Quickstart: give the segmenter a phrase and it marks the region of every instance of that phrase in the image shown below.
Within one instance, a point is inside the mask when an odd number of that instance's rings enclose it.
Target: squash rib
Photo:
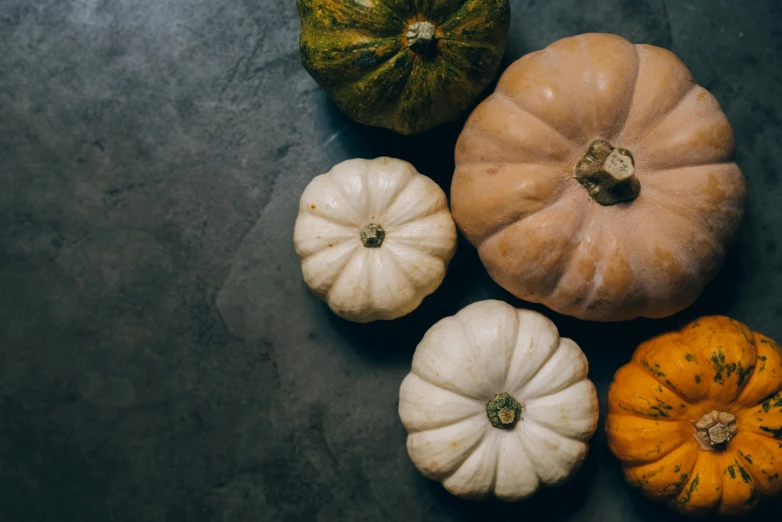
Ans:
[[[508,352],[503,380],[503,389],[508,389],[508,383],[512,362],[514,359],[516,350],[518,349],[518,339],[521,326],[521,317],[519,311],[516,311],[516,319],[514,323],[514,331],[512,337],[515,341],[514,347]],[[555,350],[551,350],[551,351],[539,367],[542,368]],[[535,341],[535,337],[531,336],[528,350],[531,351]]]
[[[473,350],[477,350],[480,354],[480,348],[475,338],[471,329],[466,321],[459,319],[457,323],[463,335],[466,340],[466,344],[472,347]],[[475,365],[473,366],[481,369],[482,379],[484,381],[490,381],[490,372],[483,371],[485,367],[482,365]],[[500,393],[505,390],[497,390],[496,393]]]
[[[618,135],[616,131],[619,125],[624,125],[631,107],[629,102],[634,95],[639,66],[639,56],[636,46],[616,35],[585,34],[567,39],[574,46],[563,63],[568,64],[568,59],[579,62],[578,72],[573,72],[572,90],[584,93],[579,95],[582,105],[577,111],[579,122],[586,139],[594,139],[598,137],[605,139],[613,139]],[[609,88],[610,96],[605,96],[601,87],[604,81]],[[560,52],[558,41],[550,46],[552,51]],[[602,61],[607,52],[612,56],[608,62]],[[635,75],[629,71],[629,66],[636,69]],[[627,52],[632,47],[632,53]]]
[[[491,50],[491,45],[480,42],[471,42],[453,38],[441,37],[443,38],[438,38],[438,41],[443,41],[448,42],[451,44],[478,49],[482,49]]]
[[[634,364],[642,369],[646,373],[650,375],[659,383],[679,398],[682,402],[686,404],[690,404],[689,400],[683,397],[679,392],[664,381],[660,380],[659,376],[655,375],[649,368],[647,368],[635,361],[632,361],[628,364]]]
[[[692,210],[688,213],[688,207],[673,204],[667,201],[665,197],[654,197],[654,203],[665,208],[666,210],[685,218],[690,218],[695,217],[694,221],[704,223],[708,232],[713,235],[714,230],[712,225],[703,213],[696,210]],[[645,188],[647,195],[650,191],[653,194],[661,195],[659,190],[656,190],[653,186]],[[716,239],[713,244],[717,245]]]
[[[482,411],[481,412],[469,414],[459,418],[456,418],[448,422],[438,425],[418,430],[411,428],[405,428],[409,435],[410,434],[424,433],[428,431],[439,429],[452,426],[457,424],[461,422],[478,416],[483,416],[487,414]],[[423,380],[418,374],[413,374],[415,375]]]
[[[442,482],[459,470],[486,438],[488,430],[492,429],[485,417],[485,413],[480,413],[466,418],[453,424],[408,434],[407,441],[407,447],[408,453],[419,470],[427,477]],[[479,415],[483,415],[483,419],[479,419]]]
[[[750,466],[748,466],[740,461],[734,457],[734,462],[739,465],[741,465],[742,469],[748,474],[753,481],[754,484],[758,484],[759,480],[755,473]],[[744,455],[739,449],[738,452],[739,456],[744,457]]]
[[[544,206],[532,212],[525,214],[520,214],[507,223],[500,223],[495,227],[484,233],[476,242],[476,246],[479,247],[484,243],[503,231],[508,227],[522,221],[527,218],[544,211],[548,209],[557,203],[561,199],[568,187],[566,183],[563,183],[561,189],[555,194],[551,198]],[[524,165],[527,163],[512,163],[515,165]]]
[[[398,20],[405,24],[408,22],[396,11],[395,7],[393,7],[389,5],[384,1],[386,0],[375,0],[378,4],[382,5]],[[345,0],[340,0],[343,1]]]
[[[771,442],[780,445],[779,447],[782,448],[782,442],[778,439],[774,438],[772,435],[768,434],[768,435],[760,433],[756,431],[752,431],[751,429],[746,429],[741,431],[741,436],[749,436],[757,438],[765,442]]]
[[[362,219],[361,213],[357,212],[357,211],[351,199],[353,199],[347,194],[346,194],[340,184],[332,180],[331,173],[329,173],[329,180],[336,189],[338,193],[342,196],[345,201],[345,203],[351,210],[357,219]],[[359,223],[357,226],[361,226]]]
[[[409,185],[412,181],[415,176],[409,176],[402,186],[399,187],[396,192],[390,200],[386,202],[382,211],[384,213],[394,205],[401,195]],[[395,225],[396,228],[400,228],[396,224]],[[378,209],[379,211],[382,209]]]
[[[456,474],[473,453],[475,449],[479,447],[487,437],[488,431],[489,430],[485,430],[481,437],[468,450],[464,452],[464,458],[454,469],[450,474],[444,475],[440,481],[443,482],[452,476]]]
[[[355,29],[333,30],[328,39],[317,36],[310,37],[307,42],[307,49],[314,48],[318,49],[317,53],[309,56],[309,60],[314,59],[322,64],[317,72],[318,76],[328,83],[334,84],[348,80],[354,81],[363,76],[371,74],[391,60],[401,51],[406,49],[400,46],[397,37],[379,37],[369,34],[365,34]],[[357,70],[350,74],[346,74],[345,67],[352,65],[358,60],[352,55],[361,51],[380,52],[379,58],[374,67]],[[341,38],[345,39],[349,37],[355,37],[357,41],[351,45],[340,44],[336,39]],[[385,50],[383,45],[389,45]],[[336,74],[336,78],[330,77]]]
[[[522,386],[518,388],[518,395],[525,400],[541,399],[558,393],[583,380],[588,380],[588,363],[586,357],[575,342],[568,338],[560,338],[558,348],[552,351],[547,360],[541,365],[536,373]],[[553,361],[556,356],[559,360]],[[552,366],[550,371],[547,366]]]
[[[404,79],[394,93],[392,99],[386,100],[387,101],[392,101],[395,105],[395,107],[390,113],[395,121],[398,116],[399,107],[397,103],[400,99],[408,84],[414,68],[416,65],[413,60],[407,69]],[[401,53],[409,53],[409,50],[406,48],[399,52]]]
[[[621,412],[613,413],[611,415],[623,416],[627,416],[645,420],[652,420],[656,422],[673,423],[679,423],[683,421],[680,419],[664,418],[653,418],[631,410],[625,409],[621,409]]]
[[[465,68],[467,67],[465,63],[459,63],[452,51],[448,47],[458,46],[459,42],[455,40],[442,39],[445,45],[438,47],[438,57],[442,62],[442,69],[444,69],[446,78],[456,75],[463,75],[465,82],[457,83],[452,83],[450,88],[458,87],[460,93],[452,92],[455,99],[461,97],[467,100],[470,96],[470,92],[480,87],[481,80],[477,80],[464,72]],[[479,50],[489,50],[484,46],[461,46],[466,49]],[[482,71],[481,76],[485,75]]]
[[[602,280],[604,274],[611,266],[611,261],[604,261],[603,263],[595,267],[595,272],[592,277],[592,287],[589,291],[584,302],[586,306],[594,302],[595,296],[600,288],[600,285],[594,284],[594,277],[599,274]],[[631,257],[631,249],[623,242],[625,241],[624,236],[619,236],[627,253],[628,264],[630,264],[629,258]],[[594,209],[594,205],[590,205],[590,216]],[[588,218],[584,221],[586,224],[589,220]],[[603,224],[604,228],[606,226],[604,222]],[[575,254],[575,249],[573,253]]]
[[[306,223],[306,227],[318,230],[318,232],[305,232],[301,241],[305,244],[300,246],[297,251],[303,260],[318,253],[326,247],[338,246],[347,241],[355,240],[356,236],[353,229],[314,213],[302,213],[301,217],[297,221],[299,224]]]
[[[598,408],[598,398],[594,385],[588,378],[584,378],[554,393],[533,398],[524,397],[525,407],[524,417],[532,420],[564,437],[585,442],[589,440],[597,426],[597,419],[588,414]]]
[[[658,117],[654,122],[650,123],[644,131],[646,135],[651,135],[662,123],[665,119],[669,116],[680,106],[690,93],[690,92],[699,86],[694,82],[690,85],[690,88],[683,92],[681,98],[667,111]]]
[[[582,463],[587,455],[589,448],[585,442],[564,436],[532,419],[525,418],[526,429],[524,433],[525,437],[520,438],[535,471],[540,481],[548,486],[558,486],[570,478],[579,470],[580,464],[574,467],[569,463],[574,461]]]
[[[373,118],[380,120],[384,116],[395,112],[394,108],[390,108],[400,97],[406,86],[414,65],[410,64],[406,69],[404,76],[404,81],[400,78],[395,86],[393,91],[390,96],[376,98],[371,104],[366,107],[366,110],[377,111]],[[345,96],[355,96],[355,88],[360,84],[375,80],[388,69],[394,66],[397,61],[410,51],[406,48],[402,48],[396,53],[369,74],[345,84],[341,85],[334,89],[338,100],[344,97],[336,91],[344,91]]]
[[[449,3],[455,3],[462,2],[456,6],[445,16],[445,20],[440,23],[441,33],[453,33],[459,29],[466,26],[479,15],[483,18],[487,18],[490,21],[501,22],[502,18],[498,16],[502,11],[486,12],[480,13],[474,12],[470,12],[477,4],[481,7],[487,7],[487,0],[453,0]],[[482,24],[480,28],[487,28],[492,27],[488,24]],[[476,37],[475,32],[470,35]],[[483,36],[487,33],[478,36]]]
[[[464,394],[464,392],[450,388],[445,387],[435,383],[431,381],[424,376],[417,372],[413,369],[411,369],[411,372],[423,381],[431,385],[445,390],[455,394],[460,394],[470,399],[477,400],[481,400],[481,398],[476,396],[472,396]]]
[[[390,231],[398,230],[406,226],[412,222],[418,220],[424,219],[434,215],[445,210],[442,208],[433,208],[430,212],[417,215],[413,217],[408,217],[402,220],[393,222],[393,225],[389,226]]]
[[[345,272],[344,270],[354,258],[358,246],[352,246],[342,242],[340,245],[334,248],[330,248],[322,249],[303,258],[302,263],[302,270],[305,281],[315,294],[327,298],[330,293]],[[335,259],[332,257],[332,261],[337,261],[333,264],[328,266],[329,273],[324,269],[317,271],[317,268],[313,269],[311,265],[317,266],[324,259],[335,255],[340,256]],[[338,275],[333,275],[338,272]]]
[[[444,385],[434,383],[419,373],[415,372],[412,369],[411,371],[422,380],[433,386],[435,386],[445,390],[453,393],[462,395],[470,399],[481,401],[485,401],[486,399],[478,394],[469,394],[459,389],[454,386],[450,387],[442,386]]]
[[[729,514],[740,514],[749,510],[744,506],[750,506],[754,503],[758,502],[759,492],[757,488],[758,481],[748,466],[743,466],[735,454],[729,454],[722,457],[733,457],[732,463],[723,461],[722,458],[718,461],[722,470],[721,478],[722,482],[722,495],[716,507],[717,513],[722,515]],[[749,498],[739,504],[739,508],[737,511],[735,500],[726,504],[726,488],[725,483],[727,479],[725,472],[729,469],[734,470],[731,476],[731,480],[734,474],[741,477],[746,484],[748,476],[751,481],[749,484]],[[739,472],[735,471],[736,467]]]
[[[502,91],[499,90],[494,93],[498,99],[501,99],[517,109],[553,130],[556,134],[563,138],[576,149],[581,146],[571,138],[566,135],[560,130],[555,127],[549,122],[543,119],[524,108]]]
[[[722,469],[720,469],[720,463],[716,461],[716,469],[705,469],[701,461],[704,459],[712,459],[713,455],[709,452],[699,452],[697,457],[690,477],[678,495],[667,502],[670,507],[676,511],[690,515],[703,515],[712,512],[718,508],[722,501],[724,483]],[[713,503],[702,506],[695,506],[693,510],[689,510],[689,505],[692,499],[693,493],[699,493],[706,486],[705,481],[710,477],[718,477],[709,486],[714,486],[719,493],[719,499],[715,498]],[[709,474],[719,469],[718,473]],[[698,500],[710,500],[708,498]],[[704,480],[701,480],[702,473]]]
[[[409,433],[416,433],[439,428],[456,424],[468,418],[478,415],[485,415],[485,407],[484,402],[469,398],[423,380],[417,373],[410,372],[403,381],[399,391],[399,414]]]
[[[577,156],[581,148],[545,120],[522,108],[506,95],[496,91],[477,107],[468,119],[457,143],[456,155],[458,168],[489,160],[494,162],[511,163],[523,163],[551,167],[562,173],[563,177],[573,177],[573,167],[578,160]],[[475,161],[482,157],[484,161]]]
[[[631,465],[623,470],[624,475],[628,482],[641,490],[643,494],[656,500],[669,500],[678,496],[691,476],[696,464],[698,451],[694,441],[684,441],[682,444],[658,460],[642,464]],[[662,486],[666,475],[677,481]],[[667,465],[672,467],[673,477],[670,477],[670,473],[665,474]],[[654,467],[652,470],[648,471],[644,469]]]
[[[722,165],[726,166],[735,165],[735,162],[731,161],[714,161],[716,162],[711,162],[695,164],[691,165],[684,164],[679,166],[675,166],[652,169],[645,170],[644,175],[645,177],[651,175],[655,173],[688,168],[698,168],[710,166],[717,166]]]
[[[549,292],[547,297],[556,292],[560,284],[567,273],[570,266],[576,256],[576,249],[574,248],[583,238],[585,224],[589,223],[595,207],[592,203],[588,208],[587,213],[579,228],[577,233],[573,235],[571,241],[566,250],[567,254],[567,258],[558,276],[555,284],[554,284]],[[596,290],[597,286],[593,284],[586,302],[588,302]]]
[[[450,214],[444,210],[435,213],[396,229],[391,233],[387,232],[386,241],[390,241],[391,244],[414,249],[419,252],[425,253],[434,258],[445,261],[450,259],[450,254],[454,250],[449,241],[451,238],[439,233],[436,228],[426,229],[426,235],[416,235],[408,236],[404,235],[409,229],[413,229],[420,226],[416,223],[420,222],[422,227],[426,226],[437,227],[442,225],[447,226],[453,223]],[[453,236],[456,237],[455,226]],[[429,242],[429,237],[433,240]],[[421,243],[422,240],[427,243]]]
[[[683,430],[675,425],[681,425],[681,420],[667,421],[645,417],[632,413],[623,411],[620,413],[610,412],[606,419],[606,430],[608,434],[609,446],[612,452],[622,463],[624,467],[642,465],[657,461],[683,446],[693,439],[691,435],[687,435]],[[650,433],[652,437],[647,441],[640,441],[649,443],[649,448],[653,442],[658,442],[657,445],[639,455],[627,454],[622,455],[610,446],[612,440],[621,445],[626,445],[629,441],[616,441],[616,435],[612,435],[610,426],[622,418],[639,419],[651,423],[661,423],[667,431],[662,435],[654,433],[653,429],[649,428],[643,431]],[[662,445],[667,442],[667,437],[678,436],[679,440],[671,440],[672,444],[663,450]],[[639,441],[634,439],[630,448],[637,450],[639,446]]]
[[[400,276],[408,282],[413,288],[417,289],[426,288],[431,285],[422,285],[415,281],[413,279],[408,271],[404,270],[400,267],[400,261],[401,255],[392,248],[388,248],[389,258],[394,266],[394,268]],[[439,264],[444,264],[443,260],[427,252],[416,250],[419,255],[425,256],[433,260]],[[397,246],[400,246],[409,250],[414,250],[410,247],[403,244],[397,243]]]
[[[640,70],[640,65],[641,61],[637,46],[633,46],[635,53],[637,66],[635,70],[635,76],[632,85],[632,91],[630,95],[630,98],[627,104],[627,108],[623,116],[623,120],[621,124],[613,134],[612,139],[621,136],[629,120],[630,113],[632,108],[639,82]]]
[[[348,260],[339,270],[340,272],[338,276],[327,292],[325,294],[325,299],[328,301],[329,296],[333,290],[340,282],[344,278],[348,272],[344,269],[354,258],[356,254],[355,249],[350,256],[346,256]],[[359,255],[364,253],[363,252],[359,252]],[[366,265],[366,258],[364,262]]]

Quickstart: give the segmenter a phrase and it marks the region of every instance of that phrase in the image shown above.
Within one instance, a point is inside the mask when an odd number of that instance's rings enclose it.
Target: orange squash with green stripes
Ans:
[[[680,331],[661,335],[640,345],[635,352],[631,362],[618,370],[609,389],[606,427],[609,447],[622,464],[625,478],[649,498],[665,501],[677,511],[691,515],[718,514],[741,515],[755,508],[762,498],[774,495],[782,491],[782,350],[774,341],[727,317],[715,316],[696,320]]]
[[[413,134],[457,118],[473,106],[480,94],[496,76],[505,47],[510,14],[509,0],[296,0],[301,20],[300,53],[304,67],[347,115],[360,123],[389,128],[402,134]]]

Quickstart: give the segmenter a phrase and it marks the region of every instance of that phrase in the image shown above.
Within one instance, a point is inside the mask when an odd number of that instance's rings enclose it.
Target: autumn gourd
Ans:
[[[408,433],[407,448],[414,465],[427,477],[441,482],[448,491],[457,496],[478,499],[493,495],[503,500],[514,501],[529,497],[543,485],[560,485],[577,471],[587,455],[587,442],[593,434],[598,420],[598,405],[595,387],[587,378],[588,366],[585,356],[573,340],[560,338],[556,327],[549,319],[536,312],[516,309],[501,301],[482,301],[468,306],[455,315],[441,320],[427,332],[415,351],[411,370],[400,387],[399,414]]]
[[[408,314],[441,284],[456,247],[456,229],[448,208],[445,194],[433,180],[418,173],[412,165],[401,160],[382,157],[374,160],[353,159],[338,164],[327,173],[314,178],[301,196],[299,213],[294,229],[294,246],[301,259],[304,280],[317,296],[326,301],[333,312],[346,319],[357,322],[392,319]]]
[[[665,501],[676,510],[690,515],[701,515],[713,512],[735,515],[742,514],[756,507],[761,498],[777,494],[782,490],[782,350],[774,341],[729,318],[717,316],[701,318],[678,332],[664,334],[640,345],[629,363],[618,370],[609,389],[606,428],[609,446],[622,464],[627,480],[649,498]]]
[[[469,110],[497,73],[504,50],[510,17],[509,0],[464,0],[456,2],[448,0],[297,0],[301,20],[300,53],[304,67],[347,115],[360,123],[388,128],[403,134],[417,133],[454,119]]]
[[[456,167],[451,190],[453,218],[479,254],[492,279],[522,300],[542,303],[556,311],[588,320],[615,321],[643,316],[657,318],[672,314],[690,305],[717,272],[742,217],[746,185],[739,167],[733,162],[734,140],[730,125],[712,94],[696,84],[686,66],[669,51],[649,45],[634,45],[620,37],[606,34],[588,34],[564,39],[518,60],[504,72],[494,93],[474,110],[459,138],[456,150]]]

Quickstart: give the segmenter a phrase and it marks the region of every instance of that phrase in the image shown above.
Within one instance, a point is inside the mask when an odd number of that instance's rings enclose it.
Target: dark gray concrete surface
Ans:
[[[480,298],[498,298],[522,305],[491,282],[470,245],[462,242],[443,287],[410,316],[390,324],[354,325],[338,319],[304,287],[291,241],[299,195],[310,179],[345,158],[390,155],[408,160],[448,189],[459,122],[413,138],[360,127],[341,115],[300,65],[297,52],[298,22],[294,0],[0,0],[0,520],[4,522],[137,522],[552,520],[639,521],[675,520],[666,507],[646,501],[625,484],[599,427],[587,464],[572,483],[520,504],[462,502],[419,475],[406,456],[404,430],[396,414],[398,385],[408,370],[415,344],[435,321]],[[586,323],[552,314],[563,335],[574,338],[587,353],[603,407],[609,379],[639,341],[703,313],[726,313],[777,339],[782,339],[782,5],[776,0],[515,0],[506,63],[566,35],[590,31],[616,32],[634,41],[669,47],[690,66],[698,82],[716,94],[736,131],[738,160],[749,181],[750,204],[740,239],[719,277],[692,308],[670,319],[609,325]],[[777,520],[781,503],[764,503],[766,520]]]

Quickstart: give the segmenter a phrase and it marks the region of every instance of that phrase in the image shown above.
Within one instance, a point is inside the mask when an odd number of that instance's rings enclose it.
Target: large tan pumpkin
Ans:
[[[495,92],[475,109],[464,128],[456,147],[456,169],[452,186],[452,212],[458,226],[477,249],[481,259],[493,279],[516,296],[583,319],[609,321],[668,316],[690,305],[718,270],[742,216],[746,182],[733,160],[734,140],[730,126],[713,95],[695,84],[686,66],[670,52],[650,45],[634,45],[615,35],[587,34],[561,40],[512,64],[502,76]]]

